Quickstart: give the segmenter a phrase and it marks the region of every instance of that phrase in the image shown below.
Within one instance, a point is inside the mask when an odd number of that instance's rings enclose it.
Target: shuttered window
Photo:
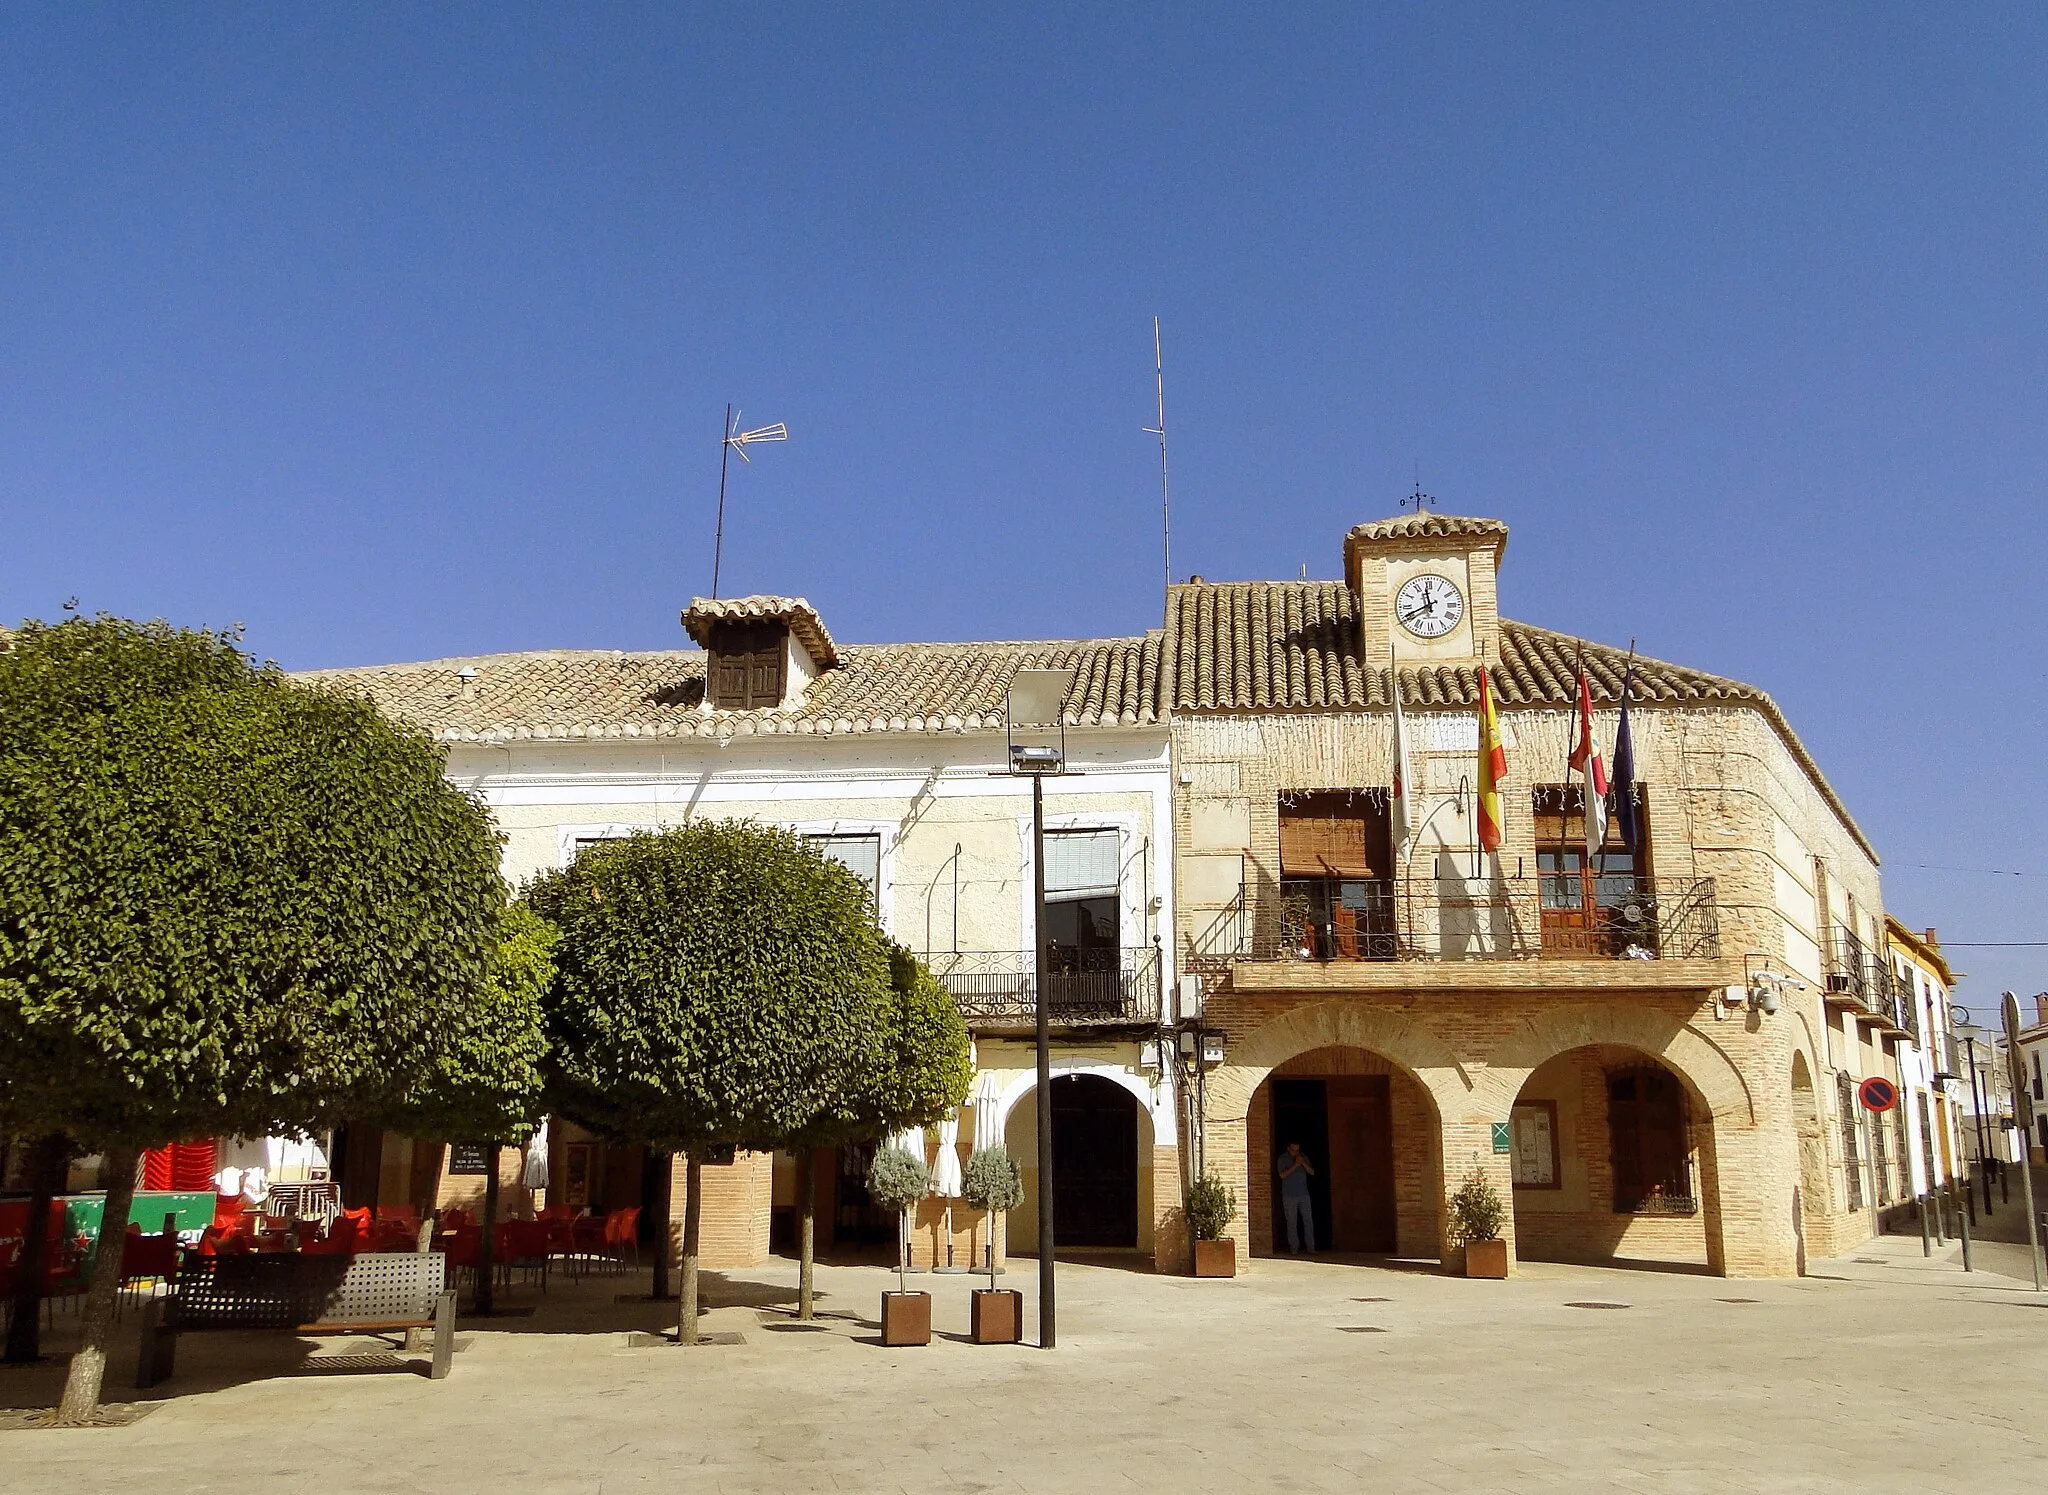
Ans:
[[[1391,876],[1390,824],[1384,794],[1368,791],[1339,790],[1298,792],[1282,795],[1279,804],[1280,857],[1282,877],[1377,878]]]
[[[1686,1102],[1683,1088],[1670,1072],[1658,1067],[1642,1067],[1611,1073],[1608,1078],[1608,1115],[1615,1212],[1620,1213],[1690,1213],[1695,1208],[1691,1185]]]
[[[1045,837],[1045,879],[1047,900],[1063,902],[1116,895],[1119,885],[1120,839],[1116,829],[1048,832]]]
[[[780,705],[783,695],[787,628],[783,624],[773,622],[754,624],[727,623],[715,629],[710,639],[709,692],[712,705],[722,709],[766,709]]]
[[[879,872],[881,841],[879,834],[846,834],[824,833],[803,835],[805,843],[825,858],[838,863],[859,876],[867,885],[878,906]]]

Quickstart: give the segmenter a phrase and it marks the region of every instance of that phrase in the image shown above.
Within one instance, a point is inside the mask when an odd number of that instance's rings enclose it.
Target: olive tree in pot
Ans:
[[[1503,1280],[1509,1275],[1507,1242],[1500,1235],[1506,1220],[1506,1210],[1496,1188],[1476,1166],[1450,1201],[1452,1235],[1464,1248],[1465,1276]]]
[[[1015,1343],[1021,1340],[1022,1295],[1018,1291],[997,1289],[993,1242],[994,1216],[1014,1208],[1024,1199],[1021,1172],[1016,1162],[1000,1147],[974,1152],[964,1174],[963,1194],[968,1203],[988,1215],[987,1263],[990,1279],[989,1288],[974,1290],[971,1301],[971,1335],[976,1343]]]
[[[1235,1240],[1222,1235],[1237,1214],[1238,1206],[1235,1194],[1213,1175],[1204,1175],[1188,1187],[1184,1211],[1193,1243],[1194,1276],[1226,1278],[1235,1276]]]
[[[925,1197],[930,1185],[930,1173],[922,1160],[901,1149],[885,1148],[876,1152],[866,1183],[873,1201],[899,1214],[898,1262],[899,1290],[882,1294],[882,1335],[884,1345],[926,1345],[930,1338],[930,1294],[907,1289],[908,1228],[909,1212]]]

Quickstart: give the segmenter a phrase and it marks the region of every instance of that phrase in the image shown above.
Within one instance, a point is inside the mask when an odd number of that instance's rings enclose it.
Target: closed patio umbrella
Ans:
[[[993,1071],[984,1071],[977,1079],[971,1103],[973,1108],[973,1127],[971,1139],[971,1152],[1003,1147],[1000,1112],[1002,1086],[998,1076]]]
[[[922,1127],[907,1127],[902,1130],[889,1136],[886,1145],[890,1148],[906,1152],[922,1163],[926,1161],[926,1154],[924,1130]]]
[[[546,1189],[549,1185],[550,1166],[547,1129],[543,1127],[534,1134],[528,1146],[522,1181],[523,1187],[529,1190]]]
[[[943,1198],[952,1198],[960,1196],[963,1184],[962,1170],[957,1146],[959,1130],[957,1117],[950,1114],[938,1124],[938,1153],[932,1172],[931,1194]]]

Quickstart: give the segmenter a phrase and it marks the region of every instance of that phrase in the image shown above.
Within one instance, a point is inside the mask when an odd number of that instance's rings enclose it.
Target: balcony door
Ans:
[[[1613,958],[1636,946],[1657,953],[1654,906],[1648,885],[1650,863],[1648,817],[1639,786],[1637,790],[1638,847],[1632,853],[1623,842],[1610,803],[1605,838],[1599,852],[1589,860],[1585,850],[1584,787],[1577,785],[1543,785],[1534,789],[1535,829],[1540,891],[1543,955],[1564,958]]]
[[[1056,1014],[1068,1018],[1120,1011],[1121,971],[1119,890],[1120,838],[1116,829],[1049,831],[1045,838],[1046,921],[1045,938],[1048,1004]]]
[[[1390,819],[1384,791],[1375,789],[1293,791],[1280,797],[1279,814],[1282,907],[1287,936],[1303,959],[1391,959],[1397,953],[1392,903],[1392,853]]]

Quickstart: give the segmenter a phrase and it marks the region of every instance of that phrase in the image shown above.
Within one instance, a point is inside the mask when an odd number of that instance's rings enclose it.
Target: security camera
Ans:
[[[1757,1005],[1765,1015],[1774,1015],[1779,1011],[1781,1000],[1777,990],[1773,988],[1766,988],[1762,993]]]

